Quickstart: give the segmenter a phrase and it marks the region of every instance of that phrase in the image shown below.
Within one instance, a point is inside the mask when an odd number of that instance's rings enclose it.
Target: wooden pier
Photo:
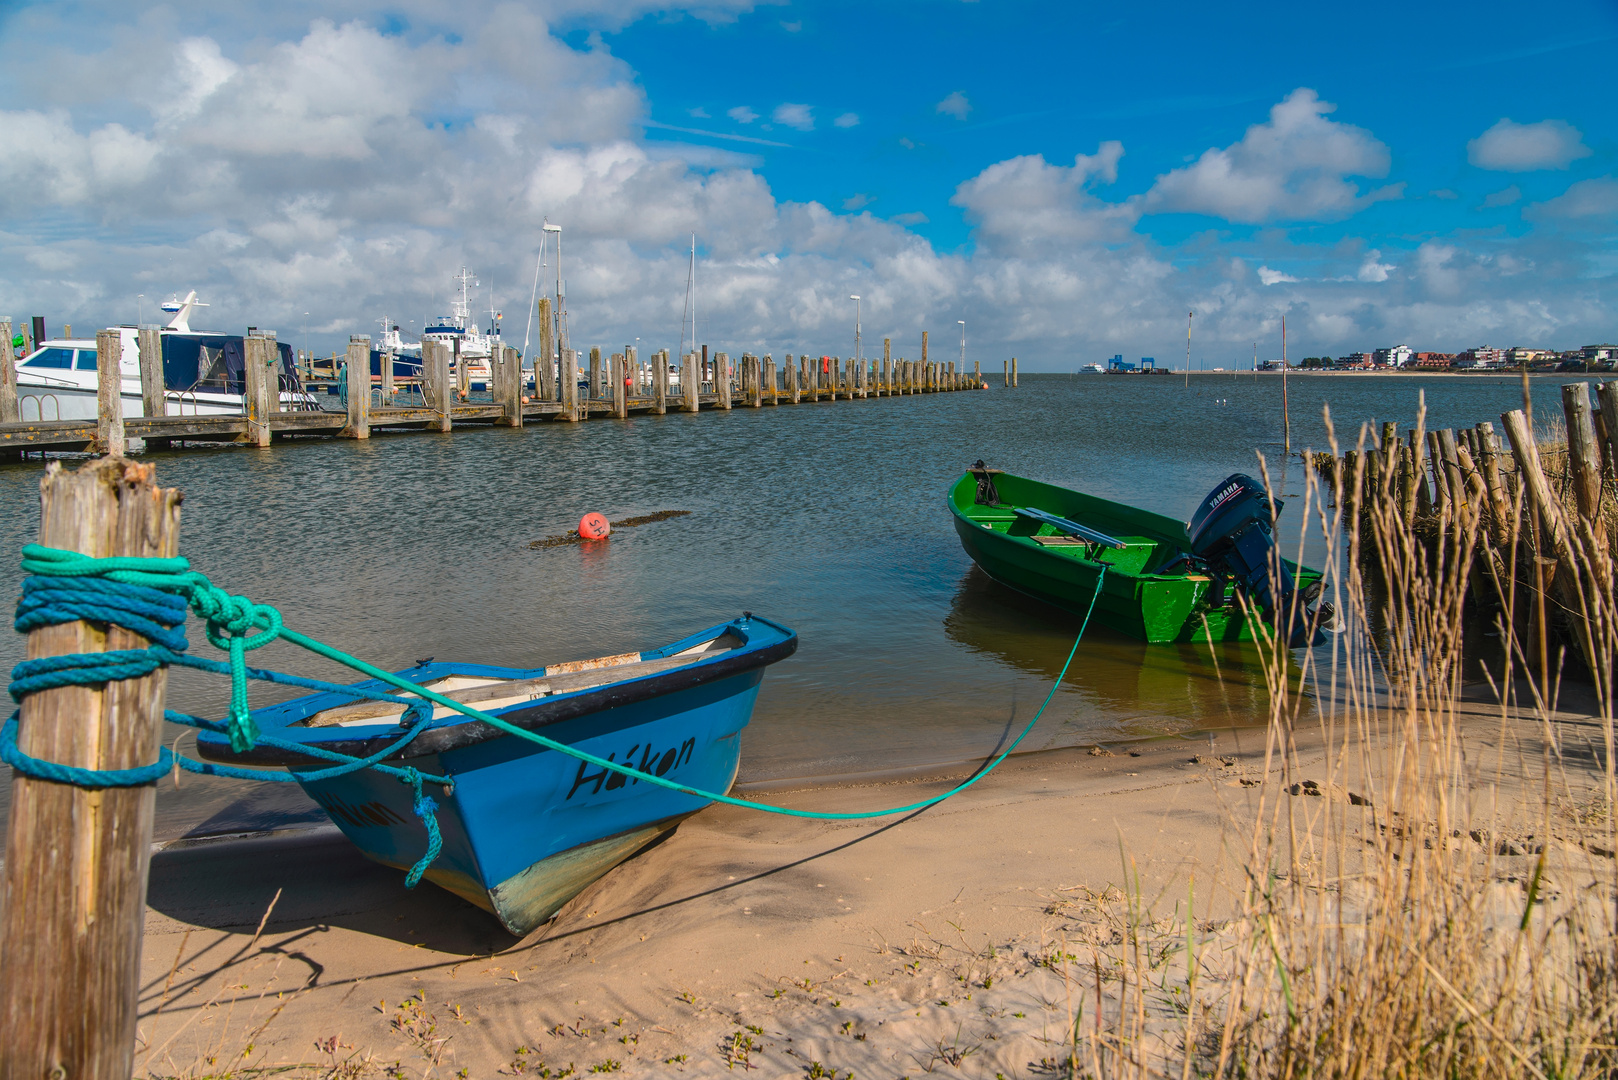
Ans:
[[[141,363],[143,417],[123,416],[119,334],[105,330],[97,335],[99,406],[97,420],[22,420],[15,382],[0,374],[0,461],[36,451],[104,453],[134,438],[159,447],[181,442],[237,443],[262,447],[293,437],[369,438],[376,431],[450,431],[465,425],[518,427],[538,421],[570,422],[644,414],[756,408],[948,392],[987,387],[977,363],[969,374],[953,363],[929,362],[925,334],[921,362],[892,357],[888,340],[879,361],[787,354],[779,364],[771,355],[709,353],[706,346],[681,358],[677,385],[671,385],[669,351],[658,351],[643,365],[633,347],[604,358],[599,348],[591,348],[583,365],[577,350],[562,349],[559,362],[528,376],[515,349],[502,346],[491,360],[490,401],[469,401],[464,371],[452,381],[448,346],[424,342],[420,385],[395,385],[392,356],[384,353],[380,380],[370,376],[371,338],[352,336],[342,366],[344,410],[279,411],[280,357],[273,333],[249,335],[245,341],[244,403],[239,415],[175,415],[174,392],[164,390],[161,365]],[[0,319],[0,372],[13,372],[9,323]],[[157,331],[142,330],[142,356],[159,351]],[[551,354],[549,335],[542,332],[538,356]]]

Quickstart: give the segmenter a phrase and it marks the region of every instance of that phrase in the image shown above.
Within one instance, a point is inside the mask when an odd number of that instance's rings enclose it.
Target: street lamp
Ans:
[[[961,330],[960,374],[964,375],[965,350],[966,340],[966,324],[964,320],[958,320]]]
[[[862,358],[861,337],[861,318],[862,298],[858,295],[850,295],[850,299],[856,300],[856,362]]]
[[[137,328],[143,323],[143,308],[144,294],[138,294],[138,309]]]

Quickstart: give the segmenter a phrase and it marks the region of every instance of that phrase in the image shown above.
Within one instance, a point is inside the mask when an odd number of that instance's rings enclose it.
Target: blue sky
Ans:
[[[567,245],[570,314],[579,342],[677,344],[689,233],[698,233],[703,334],[716,348],[849,353],[853,292],[865,295],[865,336],[914,354],[923,328],[953,343],[957,318],[968,320],[973,356],[1062,370],[1114,354],[1183,357],[1186,310],[1197,309],[1197,359],[1214,364],[1276,351],[1283,314],[1295,356],[1400,344],[1451,351],[1476,344],[1570,346],[1618,338],[1618,134],[1609,61],[1618,42],[1618,4],[1243,6],[928,1],[759,4],[719,0],[688,6],[627,0],[281,4],[269,9],[183,1],[157,6],[78,2],[0,7],[0,124],[11,148],[0,166],[0,309],[88,326],[134,319],[137,299],[198,288],[221,326],[270,325],[325,350],[387,317],[417,327],[443,307],[454,272],[468,263],[483,281],[480,301],[523,319],[542,219],[562,223]]]

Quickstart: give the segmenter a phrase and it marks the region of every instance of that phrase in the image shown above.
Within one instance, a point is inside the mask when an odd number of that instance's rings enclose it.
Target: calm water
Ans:
[[[222,586],[280,607],[290,625],[390,668],[427,656],[526,666],[659,645],[751,609],[799,631],[798,655],[770,669],[743,747],[742,783],[757,784],[907,769],[987,754],[1029,719],[1070,647],[1077,624],[1003,590],[975,570],[959,546],[943,503],[947,486],[975,459],[1183,519],[1231,471],[1256,471],[1255,450],[1281,460],[1281,380],[1211,374],[1181,378],[1025,375],[1021,389],[662,417],[285,445],[265,451],[219,449],[153,454],[161,481],[186,491],[181,551]],[[1222,647],[1218,679],[1206,646],[1145,646],[1091,627],[1066,683],[1025,748],[1032,750],[1251,722],[1262,683],[1243,647]],[[1429,427],[1468,425],[1522,404],[1517,378],[1315,376],[1289,379],[1293,448],[1325,445],[1320,406],[1328,401],[1339,424],[1414,417],[1418,389],[1426,391]],[[178,790],[165,781],[159,796],[159,837],[324,819],[294,787],[186,777]],[[37,536],[39,464],[0,466],[0,594],[16,595],[18,548]],[[590,509],[618,519],[670,508],[692,515],[617,533],[607,544],[530,550],[529,541],[568,531]],[[180,672],[171,679],[171,706],[218,717],[225,707],[225,684]],[[280,644],[253,655],[258,664],[349,679]],[[0,634],[0,669],[22,656],[21,636]],[[1534,382],[1542,410],[1556,410],[1558,378]],[[1302,467],[1293,463],[1288,486],[1298,491]],[[255,705],[274,700],[272,689],[257,688]],[[193,622],[193,648],[211,655]]]

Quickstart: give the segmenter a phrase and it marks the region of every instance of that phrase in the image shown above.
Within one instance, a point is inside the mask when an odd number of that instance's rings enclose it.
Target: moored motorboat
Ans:
[[[1273,545],[1271,503],[1262,486],[1240,473],[1227,479],[1206,498],[1190,524],[1127,505],[985,467],[981,460],[952,486],[947,501],[962,545],[979,567],[1002,585],[1083,616],[1094,603],[1094,619],[1115,631],[1150,642],[1252,639],[1252,610],[1285,629],[1289,642],[1307,645],[1330,618],[1329,610],[1316,619],[1310,609],[1319,595],[1320,572],[1279,557]],[[1278,588],[1271,585],[1272,566],[1277,569]]]
[[[434,794],[443,849],[425,871],[425,878],[493,913],[511,934],[524,935],[551,918],[572,896],[709,804],[709,800],[607,771],[438,704],[430,725],[386,760],[452,780],[448,794]],[[414,683],[567,746],[703,791],[726,793],[738,772],[740,731],[748,724],[765,667],[792,654],[798,641],[793,631],[761,617],[748,614],[658,649],[527,669],[426,661],[400,674]],[[408,868],[426,852],[429,839],[415,813],[411,788],[369,769],[327,779],[302,779],[331,763],[294,748],[299,745],[361,757],[376,754],[407,733],[405,705],[325,692],[254,711],[252,720],[281,744],[235,754],[225,736],[206,733],[198,739],[201,755],[219,762],[286,767],[365,856],[386,865]],[[353,685],[364,690],[392,690],[378,679]]]

